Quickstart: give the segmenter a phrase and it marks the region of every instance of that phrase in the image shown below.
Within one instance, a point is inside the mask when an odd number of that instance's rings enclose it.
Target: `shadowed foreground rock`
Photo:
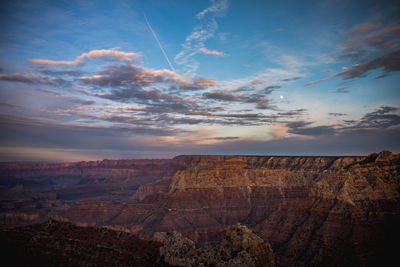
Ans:
[[[274,255],[270,245],[245,226],[237,224],[227,229],[224,239],[218,246],[210,250],[200,248],[196,248],[193,241],[184,237],[178,232],[159,232],[155,234],[155,239],[164,244],[160,249],[160,253],[168,263],[176,265],[191,266],[266,266],[275,266]]]
[[[131,234],[126,232],[122,229],[103,227],[79,227],[60,217],[56,217],[42,224],[0,231],[0,243],[2,248],[3,262],[13,263],[13,266],[170,266],[161,259],[159,252],[160,243],[153,241],[142,240]]]

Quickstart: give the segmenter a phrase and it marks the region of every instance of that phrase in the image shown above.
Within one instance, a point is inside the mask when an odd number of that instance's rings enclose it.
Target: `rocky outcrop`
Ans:
[[[270,245],[245,226],[238,224],[228,228],[225,236],[221,243],[211,250],[207,250],[202,248],[196,248],[195,243],[191,240],[182,236],[178,231],[169,232],[155,233],[155,239],[164,244],[160,249],[160,254],[169,264],[184,266],[262,266],[266,267],[271,266],[275,266],[275,261],[273,252]]]
[[[336,199],[347,202],[353,205],[358,201],[397,200],[400,196],[399,192],[400,190],[399,178],[400,166],[400,155],[394,155],[388,151],[383,151],[378,154],[371,155],[364,160],[348,166],[335,172],[325,176],[324,178],[313,185],[310,190],[310,196],[325,199]]]
[[[170,175],[168,175],[157,181],[153,183],[149,183],[139,186],[132,198],[135,201],[143,201],[146,197],[151,196],[158,195],[156,194],[167,192],[169,186],[172,178]]]
[[[4,230],[0,231],[0,240],[2,248],[3,261],[16,266],[171,266],[160,257],[159,250],[161,244],[157,242],[142,240],[127,232],[109,228],[89,227],[79,227],[60,217],[54,217],[47,222],[42,224],[9,230]]]

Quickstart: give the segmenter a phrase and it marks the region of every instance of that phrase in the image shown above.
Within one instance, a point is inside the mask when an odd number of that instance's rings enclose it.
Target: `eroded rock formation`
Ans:
[[[209,250],[201,248],[196,248],[195,243],[191,240],[182,236],[179,232],[159,232],[155,233],[155,239],[163,244],[159,251],[161,255],[169,264],[184,266],[215,266],[219,267],[228,266],[272,267],[275,266],[275,260],[273,252],[270,245],[245,226],[237,224],[228,228],[225,236],[221,243],[214,248]]]

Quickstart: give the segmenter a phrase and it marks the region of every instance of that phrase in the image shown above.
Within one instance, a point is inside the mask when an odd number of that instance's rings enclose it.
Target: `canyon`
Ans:
[[[1,205],[0,214],[0,228],[5,229],[46,222],[51,214],[58,214],[78,227],[117,227],[144,240],[153,241],[156,233],[175,231],[192,242],[196,250],[217,248],[231,230],[232,225],[240,224],[247,227],[271,246],[277,266],[371,266],[388,263],[395,258],[396,243],[400,236],[400,156],[387,151],[364,156],[220,156],[190,155],[161,160],[109,160],[73,163],[44,163],[0,164]]]

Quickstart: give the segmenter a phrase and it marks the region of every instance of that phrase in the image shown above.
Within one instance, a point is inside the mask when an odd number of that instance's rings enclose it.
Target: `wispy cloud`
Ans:
[[[222,41],[226,41],[228,37],[231,33],[229,32],[221,32],[217,34],[219,39]]]
[[[226,56],[228,55],[224,53],[216,50],[210,50],[204,47],[202,47],[201,49],[200,47],[200,52],[204,54],[216,56],[221,57]]]
[[[108,49],[94,50],[84,53],[77,57],[72,61],[59,61],[44,59],[32,59],[28,61],[39,65],[58,66],[77,66],[82,65],[91,59],[106,58],[111,58],[115,60],[122,61],[134,61],[140,59],[140,54],[129,52],[125,52],[119,51],[116,48],[112,49]]]
[[[224,14],[228,7],[228,0],[216,0],[212,2],[211,6],[205,9],[196,15],[198,20],[199,20],[200,24],[195,27],[190,35],[186,39],[182,46],[182,51],[177,54],[174,59],[179,64],[184,66],[184,72],[188,74],[194,74],[197,70],[199,66],[198,61],[194,58],[197,54],[202,53],[201,49],[204,48],[205,50],[205,41],[209,39],[214,36],[217,29],[218,25],[215,18]]]
[[[376,78],[383,78],[391,73],[396,71],[400,71],[400,49],[393,52],[387,54],[381,55],[375,58],[367,60],[364,63],[356,64],[348,68],[343,66],[342,71],[333,76],[314,81],[307,82],[304,86],[309,86],[318,83],[339,78],[345,80],[360,78],[368,76],[369,72],[373,70],[382,69],[383,74]]]
[[[387,76],[396,71],[400,71],[400,51],[399,47],[400,43],[400,24],[384,25],[384,26],[371,23],[357,24],[349,31],[350,38],[343,43],[339,44],[336,58],[349,60],[355,64],[349,67],[342,67],[342,70],[335,75],[314,81],[307,82],[305,86],[311,85],[330,80],[339,79],[347,80],[366,77],[374,70],[381,70],[382,74],[375,78],[382,78]]]
[[[0,107],[6,107],[13,108],[20,107],[19,105],[11,103],[5,102],[0,102]]]

